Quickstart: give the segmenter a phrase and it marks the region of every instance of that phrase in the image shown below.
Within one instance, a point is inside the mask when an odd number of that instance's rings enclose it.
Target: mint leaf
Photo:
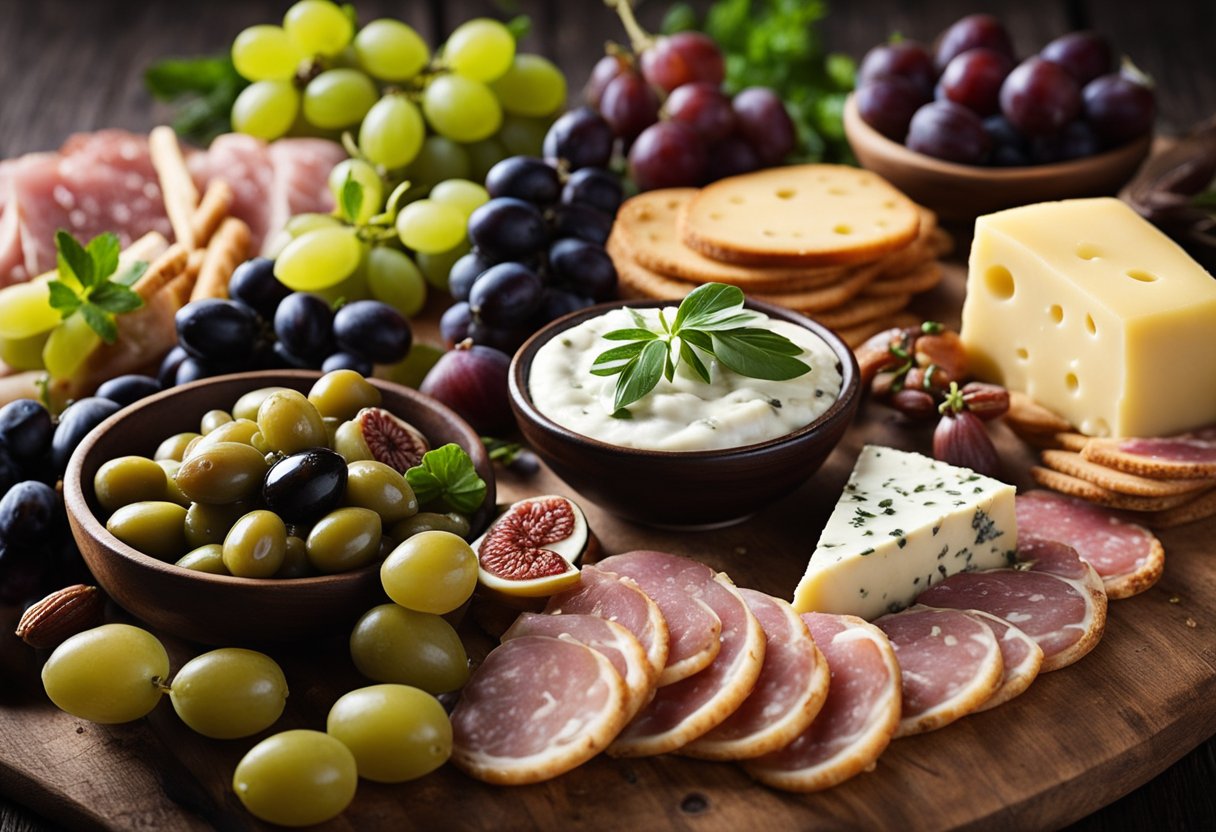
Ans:
[[[142,298],[130,288],[114,282],[104,282],[89,295],[90,302],[105,311],[114,314],[119,314],[129,312],[139,308],[144,304]]]
[[[51,308],[61,311],[61,318],[65,319],[75,312],[80,306],[82,302],[75,290],[59,280],[53,280],[48,283],[49,295],[49,301]]]
[[[479,508],[485,499],[487,488],[485,483],[478,475],[469,456],[458,444],[450,443],[425,453],[420,464],[406,471],[405,475],[421,506],[429,507],[433,504],[466,514],[471,514]]]
[[[61,279],[70,285],[73,280],[79,283],[82,288],[88,289],[93,285],[94,277],[94,263],[92,258],[72,235],[62,229],[56,232],[57,262]]]
[[[106,232],[95,237],[88,243],[85,249],[93,263],[93,276],[98,277],[105,277],[113,274],[117,270],[121,248],[118,236],[112,232]]]
[[[639,400],[654,389],[663,373],[668,350],[668,344],[660,340],[646,342],[639,356],[628,365],[622,373],[615,392],[613,408],[619,410]]]
[[[363,187],[349,172],[341,190],[341,203],[342,211],[346,219],[352,223],[356,222],[362,207],[364,199]]]
[[[61,278],[48,283],[49,301],[52,308],[60,311],[63,321],[79,312],[85,323],[107,343],[114,343],[118,334],[114,315],[132,311],[143,306],[144,300],[129,287],[147,270],[147,263],[136,262],[117,278],[112,275],[119,265],[120,243],[116,234],[106,233],[96,236],[84,247],[68,232],[61,230],[56,233],[57,259]]]
[[[136,261],[122,273],[113,277],[110,281],[128,287],[133,287],[146,272],[150,264],[143,261]]]
[[[767,380],[788,380],[810,372],[810,367],[801,361],[786,355],[772,352],[764,346],[763,340],[744,334],[731,331],[712,334],[714,353],[723,364],[740,375]]]
[[[80,307],[80,311],[86,323],[108,344],[113,344],[117,339],[117,328],[112,315],[104,311],[90,302],[85,302]]]

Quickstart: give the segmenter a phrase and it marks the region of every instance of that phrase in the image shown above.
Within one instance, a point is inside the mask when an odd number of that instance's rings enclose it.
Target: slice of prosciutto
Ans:
[[[980,708],[998,689],[1002,680],[1003,662],[999,645],[991,628],[967,612],[914,606],[901,612],[881,617],[873,623],[888,636],[900,666],[902,699],[901,718],[895,737],[908,736],[939,729]]]
[[[451,716],[453,736],[452,762],[466,773],[485,782],[508,785],[542,782],[567,772],[595,756],[609,744],[625,722],[626,686],[606,656],[569,637],[526,636],[506,641],[491,652],[469,679]]]
[[[700,590],[711,570],[693,561],[659,553],[632,552],[611,557],[597,564],[599,569],[630,578],[657,604],[667,625],[670,651],[657,683],[660,688],[699,673],[713,662],[722,646],[723,624],[713,608],[706,603]],[[647,558],[647,554],[663,555],[659,558]]]
[[[789,791],[812,792],[830,788],[872,768],[896,732],[901,712],[901,692],[900,667],[890,643],[882,630],[854,616],[804,612],[801,616],[832,671],[827,701],[809,728],[785,747],[765,756],[742,762],[746,772],[765,785]]]
[[[595,615],[581,614],[548,615],[524,612],[502,636],[502,642],[526,636],[570,637],[604,655],[612,664],[624,681],[627,690],[626,710],[631,718],[652,696],[654,689],[653,683],[655,676],[639,641],[629,630],[617,623]]]
[[[621,625],[631,632],[642,645],[651,669],[651,680],[655,683],[666,665],[669,651],[669,638],[667,624],[658,606],[632,579],[607,573],[591,565],[582,566],[579,585],[552,597],[545,608],[547,614],[584,614],[596,616]]]
[[[633,577],[647,592],[650,585],[677,586],[709,607],[721,622],[721,648],[712,663],[702,671],[673,684],[658,688],[652,700],[634,717],[608,749],[612,756],[647,756],[676,751],[719,725],[737,709],[753,690],[763,665],[765,646],[764,631],[729,578],[700,563],[662,552],[636,551],[612,557],[601,563],[602,567]]]
[[[1040,671],[1043,660],[1043,652],[1036,642],[1017,627],[991,614],[977,610],[968,610],[969,614],[978,618],[991,628],[1000,646],[1003,664],[1003,672],[1000,686],[992,696],[976,710],[982,711],[991,709],[1012,699],[1028,689]]]
[[[1108,597],[1112,599],[1126,598],[1144,591],[1156,583],[1164,569],[1164,549],[1161,543],[1148,529],[1128,521],[1115,512],[1088,502],[1047,490],[1035,490],[1018,495],[1016,499],[1016,515],[1019,539],[1054,540],[1074,548],[1081,559],[1093,566],[1103,581]]]
[[[1001,569],[956,574],[922,593],[915,602],[929,606],[988,612],[1019,628],[1035,641],[1044,652],[1041,672],[1055,670],[1078,661],[1096,646],[1104,630],[1107,606],[1107,600],[1101,579],[1093,568],[1080,559],[1072,548],[1056,541],[1019,540],[1018,554],[1021,568]]]
[[[721,724],[700,738],[682,748],[680,753],[705,759],[736,760],[758,757],[784,747],[809,727],[826,700],[830,681],[830,672],[806,625],[788,602],[751,589],[739,588],[739,592],[761,625],[765,636],[765,658],[756,686],[739,708]]]

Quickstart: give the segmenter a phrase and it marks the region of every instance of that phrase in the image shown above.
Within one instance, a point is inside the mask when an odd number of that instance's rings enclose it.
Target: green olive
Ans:
[[[131,503],[154,500],[164,500],[168,495],[166,472],[156,461],[140,456],[125,456],[108,461],[101,466],[94,478],[94,490],[99,504],[109,512]]]
[[[176,562],[177,566],[195,571],[213,574],[226,575],[230,574],[224,563],[222,555],[223,547],[218,543],[211,543],[196,548],[189,552]]]
[[[155,460],[165,473],[166,479],[166,498],[188,508],[192,501],[182,493],[176,482],[175,477],[181,465],[180,461],[169,459]]]
[[[469,519],[464,515],[454,512],[443,513],[431,512],[420,512],[396,523],[391,527],[391,533],[394,538],[403,541],[420,532],[438,530],[452,533],[464,538],[469,534],[470,526]]]
[[[235,419],[256,420],[258,411],[263,401],[273,393],[289,389],[273,385],[272,387],[259,388],[244,394],[236,401],[231,412]]]
[[[418,506],[414,492],[402,474],[390,466],[374,460],[357,460],[348,464],[345,498],[347,505],[370,509],[380,515],[382,522],[387,525],[417,514]]]
[[[350,640],[350,654],[357,668],[364,676],[377,681],[415,686],[434,695],[459,689],[467,681],[469,673],[467,654],[459,636],[450,623],[438,615],[410,610],[393,603],[375,606],[361,617],[352,632]]]
[[[283,390],[271,394],[264,400],[258,410],[257,423],[264,442],[270,450],[285,454],[291,454],[311,448],[326,446],[327,434],[320,414],[312,403],[299,392],[292,390]]]
[[[172,436],[161,442],[153,456],[154,460],[170,459],[178,461],[182,461],[187,445],[201,435],[191,432],[184,432]]]
[[[222,548],[223,563],[232,575],[241,577],[266,578],[273,576],[283,564],[286,554],[286,530],[282,520],[275,513],[265,510],[254,510],[239,518],[225,537]]]
[[[328,442],[328,447],[333,448],[335,445],[337,428],[344,422],[334,417],[323,417],[323,423],[326,430]]]
[[[191,504],[188,508],[184,523],[184,529],[188,545],[192,547],[201,547],[207,544],[217,544],[222,543],[228,532],[238,519],[253,508],[246,503],[210,504],[196,502]]]
[[[201,420],[200,427],[200,432],[204,435],[209,434],[222,425],[233,422],[233,416],[226,411],[215,409],[205,413]]]
[[[144,553],[162,560],[177,560],[188,548],[184,533],[185,507],[172,502],[162,501],[144,501],[123,506],[112,514],[106,524],[106,528],[120,540]]]
[[[348,369],[330,371],[314,384],[307,397],[324,417],[333,417],[343,420],[353,419],[361,408],[378,406],[381,402],[381,392],[358,373]]]
[[[345,458],[348,463],[363,460],[372,460],[374,457],[366,441],[363,437],[361,429],[355,421],[345,421],[336,429],[334,440],[333,449]]]
[[[234,442],[251,445],[253,436],[259,431],[256,422],[242,419],[228,422],[216,428],[191,445],[187,451],[184,459],[188,459],[203,450],[223,442]]]
[[[289,533],[286,542],[286,549],[284,561],[275,576],[277,578],[295,578],[306,577],[315,573],[308,559],[306,543],[304,539]]]
[[[232,503],[244,499],[254,493],[261,485],[267,470],[266,459],[252,446],[234,442],[223,442],[208,448],[188,458],[179,469],[175,479],[182,492],[193,501],[217,504]]]
[[[353,570],[372,562],[378,553],[381,534],[381,522],[378,514],[366,508],[342,508],[331,512],[319,520],[310,531],[306,541],[308,558],[314,568],[323,573],[333,573]]]

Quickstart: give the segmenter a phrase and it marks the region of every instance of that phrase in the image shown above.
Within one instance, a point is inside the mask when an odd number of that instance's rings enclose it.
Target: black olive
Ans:
[[[279,515],[285,522],[303,525],[308,524],[339,506],[344,494],[347,478],[347,463],[340,454],[326,448],[313,448],[286,457],[273,465],[267,473],[263,488],[263,495],[267,508]]]

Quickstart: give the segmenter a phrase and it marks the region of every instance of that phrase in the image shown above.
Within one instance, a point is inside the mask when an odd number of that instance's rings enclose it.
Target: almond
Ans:
[[[15,634],[32,647],[42,649],[54,648],[71,636],[101,624],[105,597],[96,587],[77,584],[55,591],[29,607],[19,620]]]

